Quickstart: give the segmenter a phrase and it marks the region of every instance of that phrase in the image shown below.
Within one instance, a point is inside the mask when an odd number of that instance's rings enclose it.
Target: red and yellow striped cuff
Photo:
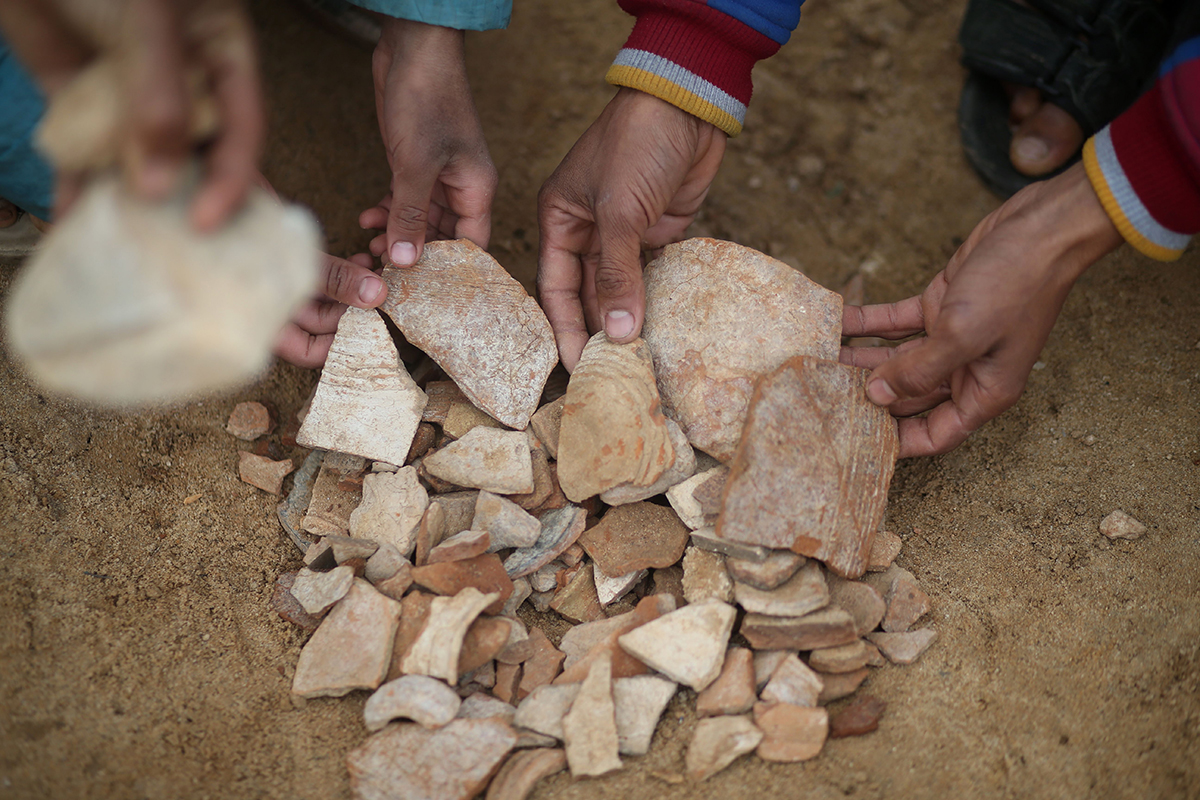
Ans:
[[[700,119],[710,123],[730,136],[736,136],[742,131],[745,111],[744,105],[737,109],[705,97],[701,93],[656,72],[637,65],[617,62],[611,66],[606,75],[606,81],[613,85],[631,88],[648,93],[663,100]],[[692,75],[694,83],[702,80]]]

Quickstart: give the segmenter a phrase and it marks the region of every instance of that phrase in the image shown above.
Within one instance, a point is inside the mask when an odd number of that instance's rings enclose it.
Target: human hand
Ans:
[[[366,309],[378,307],[387,296],[386,284],[370,269],[374,262],[370,255],[363,253],[343,259],[327,254],[323,255],[321,278],[322,293],[311,300],[297,312],[279,335],[274,350],[274,354],[297,366],[308,368],[318,368],[324,364],[340,319],[348,305]]]
[[[574,368],[592,331],[603,329],[614,341],[627,342],[640,334],[644,313],[641,253],[681,239],[705,197],[723,158],[727,136],[721,130],[651,95],[622,87],[545,183],[538,198],[540,235],[538,295],[556,336],[560,357],[568,371]]]
[[[52,98],[97,58],[111,60],[116,66],[118,106],[115,110],[114,153],[135,192],[155,200],[171,194],[197,144],[193,139],[198,114],[197,97],[210,98],[216,131],[208,137],[204,158],[204,174],[191,206],[191,218],[198,230],[211,230],[221,225],[242,202],[253,179],[265,126],[251,25],[239,0],[11,0],[0,4],[0,25],[20,58]],[[60,170],[56,212],[64,212],[77,194],[82,175],[70,170]]]
[[[925,331],[926,336],[891,348],[843,348],[841,361],[874,370],[867,384],[868,397],[900,418],[900,457],[945,453],[963,442],[969,434],[1016,402],[1072,286],[1089,265],[1124,242],[1097,198],[1080,163],[1053,179],[1027,186],[980,223],[922,295],[891,304],[844,308],[843,335],[902,339]]]
[[[466,76],[462,31],[395,18],[385,24],[372,61],[378,121],[392,174],[391,190],[378,205],[361,213],[359,220],[361,227],[387,230],[369,244],[372,254],[395,266],[411,266],[420,258],[426,238],[467,238],[486,249],[490,236],[491,208],[498,177],[491,161]]]

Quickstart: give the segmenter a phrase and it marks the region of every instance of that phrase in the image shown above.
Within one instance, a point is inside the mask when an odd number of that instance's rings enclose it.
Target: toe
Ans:
[[[10,202],[0,197],[0,228],[6,228],[12,226],[16,221],[18,217],[18,209]]]
[[[1013,136],[1010,153],[1013,165],[1021,173],[1031,176],[1042,175],[1053,171],[1068,161],[1079,149],[1083,141],[1082,130],[1076,121],[1062,109],[1050,103],[1042,103],[1036,112],[1021,122]]]
[[[1005,87],[1009,94],[1010,100],[1010,123],[1014,125],[1020,125],[1036,113],[1043,104],[1040,91],[1035,88],[1010,84],[1006,84]]]

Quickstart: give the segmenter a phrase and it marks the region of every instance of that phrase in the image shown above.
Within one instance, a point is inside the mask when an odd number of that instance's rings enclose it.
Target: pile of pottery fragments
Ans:
[[[379,312],[347,309],[295,441],[313,450],[296,473],[279,519],[304,552],[305,569],[278,578],[274,606],[285,619],[314,630],[296,664],[292,691],[303,699],[370,690],[363,721],[372,735],[346,757],[353,791],[360,798],[471,798],[524,798],[539,779],[568,767],[575,777],[602,775],[647,752],[659,717],[681,684],[696,692],[697,723],[680,780],[702,781],[751,750],[767,761],[794,762],[818,756],[827,737],[864,734],[876,728],[884,703],[863,695],[831,715],[824,706],[854,693],[875,666],[913,662],[936,638],[932,628],[912,628],[930,605],[911,574],[893,564],[901,540],[881,527],[898,444],[893,420],[864,397],[865,371],[838,364],[842,299],[780,262],[731,243],[696,238],[671,247],[646,269],[647,307],[643,339],[622,346],[595,335],[565,388],[550,375],[558,360],[552,331],[537,304],[491,257],[468,242],[430,243],[416,268],[384,271],[390,295],[383,309],[403,340]],[[277,494],[294,464],[243,451],[242,479]],[[270,425],[264,408],[248,402],[234,410],[229,432],[251,440]],[[540,626],[553,613],[574,624],[556,643]],[[410,373],[400,355],[415,346],[429,356]]]

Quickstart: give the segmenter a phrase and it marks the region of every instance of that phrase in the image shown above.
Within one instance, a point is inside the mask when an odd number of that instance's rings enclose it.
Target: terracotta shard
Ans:
[[[565,401],[565,395],[540,407],[530,419],[530,427],[534,433],[544,445],[551,458],[557,459],[563,406]]]
[[[320,696],[342,696],[356,689],[376,689],[387,675],[389,660],[402,605],[376,591],[364,579],[354,581],[347,595],[339,601],[301,651],[293,680],[292,693],[308,698]]]
[[[484,594],[471,587],[467,587],[453,597],[437,597],[432,600],[430,614],[423,629],[413,643],[400,665],[404,673],[424,675],[443,679],[452,685],[457,683],[459,658],[466,633],[478,615],[498,597],[496,593]]]
[[[416,470],[409,465],[394,472],[375,472],[363,476],[362,501],[349,517],[349,529],[352,536],[391,545],[404,557],[412,555],[416,545],[417,530],[428,505],[428,494],[419,482]]]
[[[366,703],[363,712],[365,725],[369,731],[381,731],[392,719],[404,718],[413,720],[428,728],[441,727],[454,719],[462,703],[456,692],[443,682],[424,675],[406,675],[380,686]]]
[[[424,457],[422,463],[433,476],[455,485],[488,490],[498,494],[527,493],[534,489],[531,455],[526,434],[520,431],[506,431],[492,428],[476,427],[460,439]]]
[[[382,307],[410,342],[432,357],[475,406],[511,428],[524,429],[535,411],[548,375],[559,359],[552,329],[538,304],[490,255],[468,240],[428,242],[417,265],[404,269],[388,268],[381,275],[389,286],[388,296]]]
[[[486,613],[494,615],[500,613],[506,600],[513,592],[513,582],[505,572],[499,557],[494,554],[484,554],[469,559],[431,564],[414,568],[411,574],[414,583],[442,596],[456,595],[469,587],[496,594],[494,601],[486,607]]]
[[[696,471],[696,460],[695,451],[678,425],[667,417],[666,423],[669,436],[675,455],[675,462],[653,484],[643,487],[632,485],[618,486],[601,493],[600,500],[612,507],[641,501],[663,494],[676,485],[692,476]],[[712,512],[719,511],[719,507]]]
[[[887,707],[887,703],[871,695],[863,695],[836,712],[830,720],[829,738],[839,738],[863,735],[877,729],[880,720]]]
[[[427,400],[426,395],[416,386],[400,359],[385,323],[376,311],[349,307],[342,316],[309,411],[296,437],[301,446],[351,453],[393,464],[404,464]]]
[[[625,345],[612,343],[602,331],[590,339],[572,375],[563,406],[558,448],[558,476],[562,489],[569,499],[579,502],[618,486],[650,486],[675,462],[675,453],[660,405],[649,347],[640,339]]]
[[[688,747],[685,760],[688,780],[697,783],[724,769],[741,755],[753,751],[763,738],[763,733],[754,725],[749,715],[739,716],[719,716],[702,719],[697,723],[693,737]]]
[[[755,650],[809,650],[846,644],[854,641],[857,637],[855,621],[846,611],[835,607],[828,607],[801,617],[775,617],[752,613],[746,614],[741,624],[739,631]]]
[[[870,669],[863,667],[849,672],[839,673],[822,674],[823,687],[816,702],[821,706],[849,696],[855,692],[869,676]]]
[[[619,738],[619,753],[627,755],[644,755],[648,752],[655,729],[663,711],[676,692],[676,683],[658,676],[644,675],[613,680],[613,694],[616,722]]]
[[[874,532],[880,527],[898,449],[896,424],[889,413],[866,399],[865,384],[869,371],[803,355],[790,360],[759,382],[726,487],[716,536],[733,541],[789,550],[821,560],[841,576],[856,578],[866,570]]]
[[[251,441],[269,432],[274,426],[270,411],[261,403],[250,401],[237,403],[229,417],[226,427],[226,432],[242,440]]]
[[[517,549],[504,561],[504,568],[513,579],[531,574],[555,559],[573,544],[584,531],[587,516],[585,511],[580,507],[569,505],[565,507],[544,513],[539,519],[541,528],[537,541],[530,547]]]
[[[239,476],[241,480],[255,487],[272,494],[280,494],[284,478],[295,469],[294,462],[290,459],[277,461],[242,450],[239,454]]]
[[[529,631],[528,639],[531,643],[532,652],[529,658],[523,662],[524,669],[522,678],[517,690],[517,699],[523,699],[538,687],[547,685],[559,674],[564,657],[563,653],[556,648],[539,628],[534,628]]]
[[[689,531],[672,509],[643,501],[620,506],[609,510],[598,524],[586,530],[578,540],[582,547],[594,560],[599,571],[610,577],[618,577],[641,569],[669,567],[679,561],[689,540]]]
[[[801,707],[784,703],[777,703],[763,708],[755,714],[755,724],[763,733],[763,738],[756,751],[757,756],[765,761],[782,762],[798,762],[813,758],[819,754],[827,738],[829,727],[828,712],[823,708]]]
[[[910,664],[917,660],[937,638],[937,632],[930,628],[923,628],[919,630],[894,633],[878,632],[868,634],[867,638],[893,663],[905,665]]]
[[[642,661],[631,655],[618,645],[618,639],[624,634],[677,609],[675,599],[669,595],[652,595],[642,599],[633,611],[606,619],[575,626],[566,633],[560,643],[561,648],[567,657],[564,663],[564,671],[553,681],[558,685],[582,681],[586,676],[592,662],[598,658],[611,658],[613,678],[631,677],[649,672],[650,668]]]
[[[413,644],[424,630],[429,618],[432,606],[433,595],[418,591],[414,591],[402,597],[400,619],[394,639],[387,679],[393,680],[403,674],[402,664]]]
[[[694,446],[726,462],[733,457],[756,380],[797,354],[837,359],[840,345],[842,302],[839,295],[824,289],[784,263],[737,244],[706,239],[692,239],[668,247],[645,271],[646,310],[643,336],[653,351],[665,411],[678,421]]]
[[[516,754],[507,761],[489,785],[485,800],[525,800],[532,792],[538,781],[563,770],[567,763],[565,752],[561,749],[538,748]]]
[[[789,579],[777,588],[765,591],[739,582],[734,582],[734,598],[745,611],[783,617],[798,617],[829,605],[830,599],[829,590],[819,564],[814,561],[809,561]]]
[[[753,660],[754,654],[751,650],[739,647],[732,647],[727,652],[720,676],[696,697],[696,714],[701,717],[742,714],[750,711],[754,705],[756,692],[755,677]]]
[[[592,665],[569,710],[563,718],[563,738],[569,766],[573,776],[598,776],[623,767],[619,755],[619,737],[615,719],[615,709],[612,690],[611,661],[599,658]]]
[[[617,639],[621,648],[635,657],[678,683],[683,683],[701,692],[720,675],[726,648],[737,611],[730,605],[712,599],[705,602],[686,606],[623,634]]]

